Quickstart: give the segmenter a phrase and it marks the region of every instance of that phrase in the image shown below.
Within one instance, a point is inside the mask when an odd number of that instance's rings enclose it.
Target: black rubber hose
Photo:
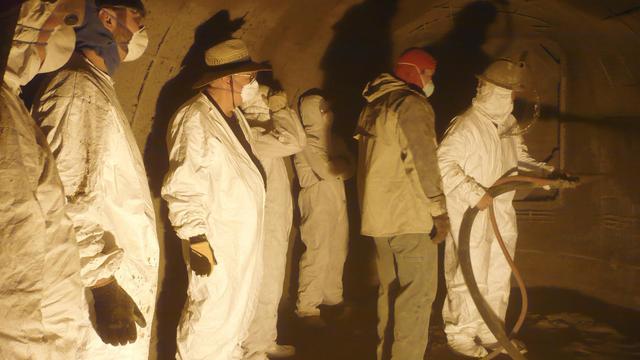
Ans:
[[[527,360],[510,340],[504,327],[503,321],[497,315],[486,301],[481,293],[473,273],[472,263],[470,255],[470,240],[471,230],[476,217],[479,212],[478,208],[474,207],[466,210],[462,221],[459,236],[458,255],[463,276],[472,298],[481,316],[489,329],[498,340],[500,344],[514,360]],[[503,182],[488,189],[488,193],[494,198],[502,194],[519,189],[536,187],[533,182],[513,179],[513,181]]]

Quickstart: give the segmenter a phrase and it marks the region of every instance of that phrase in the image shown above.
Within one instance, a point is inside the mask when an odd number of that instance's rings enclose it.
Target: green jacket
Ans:
[[[367,236],[382,237],[413,233],[430,233],[433,227],[433,217],[446,213],[445,200],[442,189],[442,184],[436,156],[437,145],[435,131],[435,119],[433,110],[424,94],[411,88],[404,82],[388,74],[382,74],[367,85],[363,93],[367,103],[360,116],[355,137],[359,143],[358,175],[358,192],[362,215],[361,234]]]

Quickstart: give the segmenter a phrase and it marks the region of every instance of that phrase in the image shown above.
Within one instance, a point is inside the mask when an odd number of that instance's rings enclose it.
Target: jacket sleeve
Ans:
[[[195,111],[188,110],[183,113],[179,113],[173,121],[173,125],[168,135],[169,161],[169,172],[166,177],[162,189],[162,197],[168,204],[170,221],[179,237],[186,240],[194,236],[207,233],[207,185],[205,168],[207,164],[206,157],[208,145],[202,125],[202,114]]]
[[[100,280],[110,278],[119,267],[124,251],[117,246],[117,241],[112,234],[104,229],[105,217],[102,210],[106,207],[104,195],[101,188],[103,174],[99,165],[103,160],[103,139],[106,135],[108,110],[100,108],[99,106],[73,94],[66,96],[57,96],[53,94],[46,94],[41,100],[34,114],[47,134],[47,139],[56,160],[59,174],[63,184],[67,201],[67,212],[73,223],[81,259],[81,275],[85,286],[91,286]]]
[[[40,167],[42,154],[35,146],[28,146],[34,140],[24,139],[16,129],[0,125],[0,203],[0,236],[2,253],[0,257],[8,261],[8,263],[3,263],[4,271],[18,273],[16,266],[25,265],[18,262],[23,261],[29,261],[34,259],[17,259],[7,250],[15,247],[15,253],[31,254],[36,257],[43,249],[36,249],[22,248],[38,244],[46,244],[46,219],[36,195],[35,187],[38,181],[38,176],[30,175],[29,168],[36,169]]]
[[[414,184],[417,192],[421,191],[431,200],[431,216],[438,216],[447,212],[444,194],[442,188],[442,181],[437,159],[437,144],[435,132],[435,117],[432,108],[423,100],[412,94],[403,98],[398,106],[398,127],[399,143],[403,153],[403,161],[408,174],[415,170],[420,184]]]
[[[306,144],[306,136],[301,123],[296,113],[288,107],[283,108],[271,113],[270,126],[266,129],[253,128],[254,140],[251,144],[260,158],[280,158],[292,155],[301,151]],[[247,120],[251,120],[250,115],[246,115]]]
[[[333,179],[346,180],[353,175],[353,164],[349,162],[349,159],[341,156],[329,158],[328,154],[313,150],[310,146],[306,146],[299,154],[302,158],[310,167],[314,174],[316,174],[321,180]]]
[[[438,162],[442,178],[444,192],[447,196],[455,192],[461,198],[465,201],[469,207],[475,207],[486,192],[483,186],[478,183],[474,178],[466,174],[464,170],[463,165],[469,155],[472,147],[470,141],[458,127],[454,123],[438,148]]]

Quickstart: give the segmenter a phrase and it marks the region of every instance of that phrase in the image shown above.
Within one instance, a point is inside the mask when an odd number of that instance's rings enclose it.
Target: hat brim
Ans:
[[[213,67],[209,67],[193,85],[193,89],[199,89],[220,78],[231,75],[248,72],[271,71],[272,69],[271,65],[267,63],[257,63],[250,61],[239,63],[235,63]]]
[[[525,87],[522,83],[513,85],[514,84],[505,84],[494,81],[490,79],[489,79],[483,75],[476,75],[476,78],[484,81],[499,87],[507,89],[516,92],[521,92],[526,90],[526,85]]]

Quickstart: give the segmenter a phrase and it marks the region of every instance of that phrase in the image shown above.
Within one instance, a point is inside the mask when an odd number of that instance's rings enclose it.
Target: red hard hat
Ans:
[[[413,84],[419,87],[424,87],[419,73],[426,69],[435,71],[437,63],[434,57],[422,49],[416,48],[412,48],[405,51],[398,59],[395,66],[394,71],[395,76],[408,83]]]

